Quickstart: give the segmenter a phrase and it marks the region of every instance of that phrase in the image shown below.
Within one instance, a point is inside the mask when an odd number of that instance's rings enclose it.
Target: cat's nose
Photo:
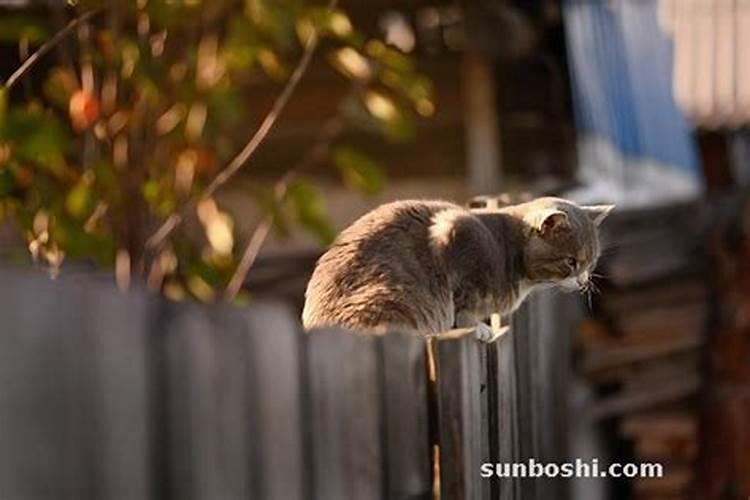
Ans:
[[[588,283],[590,279],[590,275],[589,271],[584,271],[583,273],[578,276],[577,281],[579,285],[579,286],[583,286]]]

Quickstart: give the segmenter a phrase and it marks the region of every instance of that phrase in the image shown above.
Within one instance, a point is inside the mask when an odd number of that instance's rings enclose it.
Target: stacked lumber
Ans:
[[[721,308],[712,329],[707,351],[706,371],[709,382],[703,401],[704,431],[701,449],[703,468],[701,475],[700,500],[719,500],[729,498],[750,499],[750,389],[750,324],[748,313],[750,309],[750,206],[747,196],[742,197],[736,200],[728,218],[717,226],[713,253],[716,261],[717,301]]]
[[[593,310],[581,324],[578,339],[579,347],[578,370],[596,390],[597,399],[588,411],[592,422],[612,422],[624,461],[638,463],[660,463],[664,468],[663,478],[630,478],[627,485],[633,499],[645,500],[690,498],[697,481],[696,467],[699,449],[699,394],[704,384],[702,370],[709,312],[709,291],[703,276],[707,265],[701,252],[705,215],[697,206],[684,206],[626,214],[613,218],[609,233],[615,236],[615,251],[604,260],[603,273],[606,277],[602,293],[596,297]]]

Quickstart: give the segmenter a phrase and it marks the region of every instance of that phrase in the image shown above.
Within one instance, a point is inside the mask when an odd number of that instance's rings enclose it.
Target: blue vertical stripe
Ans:
[[[697,178],[697,157],[689,125],[674,101],[672,90],[673,47],[671,42],[658,25],[656,0],[622,0],[614,3],[602,0],[566,0],[563,10],[570,58],[576,121],[580,134],[587,134],[608,140],[627,160],[651,159],[664,164],[675,166]]]

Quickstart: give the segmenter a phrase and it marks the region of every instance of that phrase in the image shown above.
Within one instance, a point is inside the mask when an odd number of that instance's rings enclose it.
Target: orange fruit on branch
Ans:
[[[85,130],[95,123],[99,115],[99,103],[97,98],[91,92],[83,90],[77,90],[71,97],[69,104],[69,113],[71,121],[75,129],[79,131]]]

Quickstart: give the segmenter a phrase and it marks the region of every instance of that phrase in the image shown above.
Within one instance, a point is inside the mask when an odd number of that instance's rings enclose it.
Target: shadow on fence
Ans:
[[[0,276],[0,498],[16,500],[57,499],[314,499],[431,499],[434,470],[438,470],[442,499],[565,499],[564,483],[549,480],[481,479],[481,463],[536,460],[559,461],[565,458],[566,384],[570,354],[565,310],[550,294],[534,298],[515,315],[512,331],[493,345],[480,344],[470,336],[436,342],[434,350],[438,381],[430,385],[424,339],[394,333],[379,338],[324,329],[305,336],[291,313],[279,305],[258,303],[246,308],[171,303],[138,291],[123,296],[107,283],[69,277],[54,281],[17,271],[1,271]],[[433,445],[439,446],[439,468],[432,469]]]

